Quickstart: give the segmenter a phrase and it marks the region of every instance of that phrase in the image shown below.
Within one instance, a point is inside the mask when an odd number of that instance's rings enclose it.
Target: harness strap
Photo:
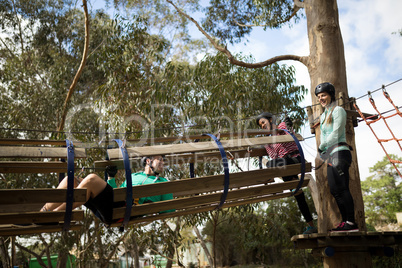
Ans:
[[[63,227],[63,231],[68,231],[70,228],[71,221],[72,215],[73,199],[74,187],[74,151],[73,142],[66,139],[67,153],[67,187],[66,204],[66,208]]]
[[[303,150],[299,141],[295,135],[289,131],[285,129],[281,129],[290,135],[294,140],[297,146],[298,150],[300,154],[301,160],[301,176],[298,184],[295,190],[292,194],[293,195],[295,195],[300,189],[301,188],[304,181],[305,174],[306,168],[304,155]]]
[[[223,193],[221,197],[220,203],[216,208],[216,209],[220,209],[225,202],[227,197],[229,185],[230,180],[229,175],[228,159],[227,158],[226,153],[220,141],[214,135],[210,134],[202,134],[202,135],[211,137],[216,143],[218,147],[222,158],[222,162],[224,169],[224,189]]]
[[[115,141],[118,145],[120,147],[123,159],[124,169],[125,167],[126,186],[127,184],[126,191],[126,208],[124,218],[122,225],[119,230],[123,232],[125,227],[127,226],[130,219],[132,206],[133,202],[132,185],[131,168],[128,153],[122,140],[118,139],[114,139],[113,141]]]
[[[189,166],[189,168],[190,178],[194,178],[195,176],[195,167],[194,163],[190,163]],[[200,139],[195,139],[194,142],[198,142],[199,140]]]
[[[353,151],[353,148],[345,142],[342,142],[335,144],[328,148],[324,155],[324,158],[322,154],[321,153],[321,157],[324,161],[330,158],[331,153],[334,149],[339,147],[342,146],[347,146],[350,151]]]

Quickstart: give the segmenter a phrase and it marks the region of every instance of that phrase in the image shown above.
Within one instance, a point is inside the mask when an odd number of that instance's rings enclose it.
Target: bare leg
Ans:
[[[105,189],[107,183],[96,174],[90,174],[84,178],[78,186],[77,185],[76,180],[74,180],[74,188],[87,188],[86,197],[87,202],[90,197],[94,198]],[[61,210],[65,210],[66,204],[64,203],[46,203],[42,209],[42,211],[46,211],[52,210],[56,211]],[[57,188],[63,189],[67,189],[67,178],[64,178]],[[73,202],[73,209],[80,206],[86,202]]]

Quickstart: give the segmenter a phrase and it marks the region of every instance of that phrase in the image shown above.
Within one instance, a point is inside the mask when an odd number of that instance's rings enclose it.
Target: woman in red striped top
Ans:
[[[301,162],[301,158],[297,146],[295,142],[291,142],[287,143],[283,143],[269,144],[265,145],[267,153],[271,160],[267,162],[267,168],[276,167],[284,167],[288,165],[299,163]],[[299,209],[308,225],[305,230],[303,234],[308,234],[317,233],[317,229],[314,225],[312,216],[306,201],[305,197],[304,192],[300,189],[298,194],[295,196]],[[275,125],[272,113],[264,112],[257,116],[256,121],[257,125],[263,129],[268,130],[282,129],[287,130],[286,124],[291,125],[292,124],[291,120],[287,117],[283,123],[282,121],[279,125]],[[286,176],[282,178],[286,183],[286,181],[297,180],[299,179],[297,175],[290,176]],[[285,132],[279,132],[271,135],[289,135]]]

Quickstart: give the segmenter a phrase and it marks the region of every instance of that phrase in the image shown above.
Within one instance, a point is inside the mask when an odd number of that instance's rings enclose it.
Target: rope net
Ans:
[[[398,107],[394,103],[391,98],[389,94],[385,89],[383,85],[382,90],[384,96],[389,102],[393,107],[392,113],[390,115],[384,116],[378,109],[372,96],[370,92],[368,92],[368,97],[371,104],[377,113],[377,115],[366,117],[364,115],[355,103],[353,104],[356,110],[357,110],[361,117],[369,127],[372,132],[385,153],[387,157],[390,162],[394,167],[402,179],[402,175],[398,168],[396,164],[402,164],[402,161],[396,160],[397,159],[392,159],[385,148],[383,143],[386,143],[391,141],[395,141],[402,153],[402,148],[401,143],[402,139],[396,137],[394,133],[391,129],[390,125],[386,120],[398,115],[402,118],[402,114]],[[392,137],[393,138],[383,139],[378,137],[371,125],[375,123],[380,121],[384,122]]]

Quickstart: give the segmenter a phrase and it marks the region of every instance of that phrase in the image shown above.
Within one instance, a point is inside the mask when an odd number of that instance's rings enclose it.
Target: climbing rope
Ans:
[[[372,96],[370,91],[367,95],[371,104],[377,113],[378,118],[374,119],[366,118],[355,103],[353,103],[356,110],[357,110],[361,117],[369,127],[375,137],[382,148],[391,164],[392,164],[402,179],[402,175],[396,165],[397,164],[401,164],[402,161],[396,160],[391,158],[384,146],[383,143],[391,141],[395,141],[402,152],[402,148],[400,143],[402,140],[397,138],[386,120],[397,115],[401,116],[402,118],[402,114],[397,106],[393,102],[389,94],[385,89],[385,86],[383,86],[382,89],[383,94],[387,100],[391,103],[395,110],[395,112],[385,117],[378,109]],[[371,126],[374,122],[375,123],[382,120],[385,124],[391,134],[392,138],[388,139],[383,139],[379,138]]]

